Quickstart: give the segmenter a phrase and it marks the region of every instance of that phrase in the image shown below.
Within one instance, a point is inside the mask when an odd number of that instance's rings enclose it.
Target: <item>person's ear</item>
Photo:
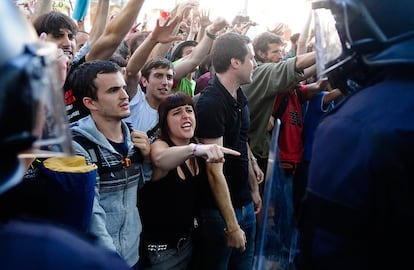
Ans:
[[[142,86],[146,88],[148,84],[149,84],[147,79],[146,78],[141,76],[141,82]]]
[[[260,59],[264,59],[266,55],[266,53],[260,50],[257,51],[257,55],[258,55]]]
[[[235,58],[232,58],[231,61],[231,66],[235,69],[236,69],[240,66],[241,62],[241,61]]]
[[[92,98],[88,97],[84,97],[82,101],[83,101],[84,106],[91,111],[93,110],[97,110],[96,109],[95,101]]]

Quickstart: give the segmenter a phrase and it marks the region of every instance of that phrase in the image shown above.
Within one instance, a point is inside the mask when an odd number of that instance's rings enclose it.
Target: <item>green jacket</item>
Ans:
[[[297,72],[295,69],[296,57],[294,57],[278,63],[266,63],[258,62],[258,65],[253,72],[253,79],[252,83],[244,86],[242,88],[248,100],[250,111],[250,129],[248,133],[249,143],[251,150],[256,157],[267,158],[269,151],[271,138],[270,134],[266,130],[269,119],[272,113],[277,94],[286,90],[287,90],[298,82],[304,79],[303,71]]]

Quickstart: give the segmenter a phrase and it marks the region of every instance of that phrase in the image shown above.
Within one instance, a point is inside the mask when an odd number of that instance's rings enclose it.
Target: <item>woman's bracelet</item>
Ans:
[[[257,158],[255,156],[251,156],[250,159],[252,161],[257,161]]]
[[[194,144],[194,146],[192,150],[192,154],[194,157],[197,150],[198,144]]]

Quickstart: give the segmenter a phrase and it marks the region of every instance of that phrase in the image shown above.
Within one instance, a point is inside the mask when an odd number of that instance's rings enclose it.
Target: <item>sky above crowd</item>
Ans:
[[[252,21],[256,22],[260,30],[273,27],[278,22],[287,23],[292,30],[292,33],[300,32],[308,17],[310,9],[310,0],[236,0],[199,0],[200,7],[209,9],[211,18],[213,19],[218,16],[225,17],[229,22],[237,15],[248,15]],[[168,1],[164,0],[151,0],[144,3],[144,9],[149,10],[155,8],[159,8],[167,10],[171,10],[176,4],[185,0],[172,0]]]
[[[292,34],[301,31],[309,15],[310,7],[310,0],[197,0],[200,4],[200,8],[209,9],[211,20],[219,16],[226,18],[230,23],[236,15],[248,15],[252,21],[259,25],[254,30],[260,32],[271,28],[277,23],[284,22],[292,29]],[[138,21],[142,21],[145,14],[153,16],[150,20],[149,25],[155,24],[156,17],[159,16],[159,10],[171,11],[178,3],[184,2],[190,0],[146,0],[138,17]],[[54,9],[61,11],[70,16],[77,1],[71,0],[52,0],[52,5]],[[130,0],[110,0],[110,6],[122,7]],[[14,0],[18,6],[22,8],[24,3],[31,3],[36,2],[33,0]],[[96,6],[98,0],[89,0],[90,4]],[[86,22],[90,19],[86,17]]]

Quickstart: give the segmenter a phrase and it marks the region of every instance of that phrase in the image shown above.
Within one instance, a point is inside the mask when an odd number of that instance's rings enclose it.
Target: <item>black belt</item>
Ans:
[[[170,249],[175,249],[180,250],[183,246],[190,238],[188,237],[183,237],[181,238],[180,238],[176,241],[166,241],[165,243],[151,244],[147,244],[146,246],[147,250],[153,252],[164,251]]]

